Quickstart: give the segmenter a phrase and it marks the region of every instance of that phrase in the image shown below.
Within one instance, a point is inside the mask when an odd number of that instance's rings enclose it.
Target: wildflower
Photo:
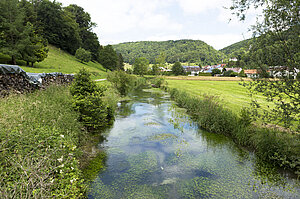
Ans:
[[[64,161],[63,160],[63,156],[60,157],[62,158],[56,159],[60,162]]]
[[[64,138],[64,135],[61,134],[60,137]]]

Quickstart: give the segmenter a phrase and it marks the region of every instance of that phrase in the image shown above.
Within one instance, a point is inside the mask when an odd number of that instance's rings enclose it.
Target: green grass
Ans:
[[[17,64],[21,66],[26,72],[37,73],[61,72],[65,74],[70,74],[77,73],[81,68],[85,67],[88,71],[92,73],[92,79],[99,79],[106,78],[106,69],[104,69],[102,65],[96,62],[92,62],[92,61],[89,62],[84,64],[80,62],[73,56],[53,46],[49,45],[49,49],[48,56],[45,60],[39,63],[35,63],[33,67],[26,67],[26,62],[22,61],[17,61]],[[10,60],[10,57],[2,54],[0,54],[0,63],[8,63],[6,62]]]
[[[256,125],[251,124],[250,116],[247,112],[243,112],[243,114],[237,114],[229,108],[220,106],[212,97],[199,97],[184,89],[168,88],[172,99],[176,101],[178,106],[187,109],[187,112],[193,117],[194,121],[198,123],[198,125],[210,132],[222,134],[229,136],[238,144],[253,149],[261,160],[267,160],[279,166],[293,170],[295,174],[300,175],[299,153],[300,139],[299,134],[293,134],[267,128],[263,128]]]
[[[247,92],[246,88],[238,84],[241,81],[213,81],[179,80],[167,80],[168,84],[168,87],[172,88],[176,88],[182,91],[186,91],[193,96],[201,96],[202,94],[206,94],[216,96],[218,96],[221,104],[233,111],[237,113],[244,107],[248,107],[251,100]],[[268,105],[263,96],[256,96],[258,102],[264,106]]]
[[[78,115],[72,108],[71,97],[67,87],[59,86],[52,86],[45,90],[41,90],[23,95],[12,95],[6,98],[0,98],[0,194],[0,198],[54,198],[52,197],[62,198],[63,194],[67,198],[77,198],[84,193],[84,186],[81,180],[81,171],[79,170],[78,153],[77,149],[79,145],[86,133],[82,130],[82,125],[77,121]]]

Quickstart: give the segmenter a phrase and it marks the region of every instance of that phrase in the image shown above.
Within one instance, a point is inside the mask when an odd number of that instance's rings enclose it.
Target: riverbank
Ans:
[[[78,160],[80,153],[79,147],[83,137],[88,133],[81,130],[82,126],[77,120],[78,115],[72,108],[71,97],[67,86],[51,86],[45,90],[40,90],[33,93],[29,93],[22,95],[8,96],[10,97],[0,99],[0,133],[1,149],[0,176],[1,198],[28,198],[32,197],[41,198],[54,197],[63,198],[78,198],[84,195],[85,188],[81,172],[79,168],[80,164]]]
[[[169,87],[168,90],[170,92],[172,99],[176,101],[179,106],[187,109],[188,113],[193,117],[200,127],[211,132],[222,134],[229,136],[237,143],[243,146],[253,149],[259,158],[267,160],[273,164],[293,171],[296,175],[300,176],[300,167],[299,160],[300,138],[299,134],[292,134],[255,126],[251,124],[250,118],[246,111],[243,111],[239,114],[219,104],[215,98],[215,97],[207,95],[202,95],[196,96],[184,91]]]
[[[98,152],[90,153],[92,149],[96,132],[92,134],[86,130],[82,123],[78,121],[79,113],[74,110],[72,106],[72,97],[69,91],[69,87],[63,86],[51,86],[44,90],[40,90],[22,95],[11,95],[5,98],[0,98],[0,198],[84,198],[85,196],[87,185],[85,181],[88,177],[84,169],[89,166],[87,162],[99,157]],[[117,98],[108,91],[103,98],[107,101],[116,101],[109,99],[110,97]]]

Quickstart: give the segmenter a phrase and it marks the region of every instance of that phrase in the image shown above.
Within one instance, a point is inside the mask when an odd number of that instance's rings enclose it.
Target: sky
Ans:
[[[245,22],[240,22],[235,16],[231,15],[231,11],[224,8],[231,6],[231,0],[56,0],[65,6],[72,4],[76,4],[82,8],[91,15],[92,22],[94,22],[98,25],[93,30],[98,36],[101,45],[114,44],[137,41],[161,41],[187,39],[201,40],[219,50],[234,43],[251,37],[251,32],[248,31],[251,25],[255,24],[257,11],[253,10],[249,11]]]

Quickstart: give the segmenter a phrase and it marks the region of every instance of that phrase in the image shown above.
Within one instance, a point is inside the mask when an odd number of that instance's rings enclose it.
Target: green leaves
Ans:
[[[89,62],[91,59],[91,53],[88,51],[82,48],[80,48],[76,50],[75,57],[81,61],[82,63],[85,62]]]
[[[144,57],[139,57],[141,58],[136,58],[133,66],[134,67],[133,72],[133,73],[141,76],[145,75],[148,71],[149,65],[149,60]]]
[[[172,67],[172,73],[177,76],[180,75],[184,75],[185,73],[183,68],[180,62],[175,62],[175,63]]]
[[[73,107],[79,114],[79,121],[83,123],[86,128],[91,131],[98,130],[103,127],[107,126],[110,122],[110,120],[114,119],[113,112],[114,108],[108,103],[103,100],[104,92],[107,88],[103,86],[98,86],[91,80],[90,75],[83,67],[75,77],[73,84],[70,88],[70,92],[73,97]]]

